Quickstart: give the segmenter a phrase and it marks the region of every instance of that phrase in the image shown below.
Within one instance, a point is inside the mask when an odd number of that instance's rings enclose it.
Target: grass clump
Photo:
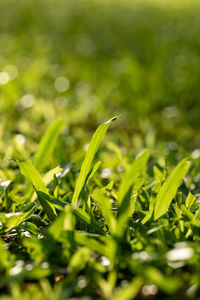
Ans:
[[[173,170],[154,161],[148,149],[135,158],[119,157],[120,149],[112,145],[113,151],[107,151],[107,164],[111,161],[111,168],[102,169],[100,162],[95,163],[95,154],[106,131],[113,119],[98,127],[92,138],[78,176],[74,165],[69,165],[61,170],[57,167],[48,179],[48,185],[44,179],[46,175],[40,175],[32,163],[15,161],[4,170],[15,170],[18,164],[20,171],[32,185],[24,182],[24,178],[19,173],[12,183],[7,181],[1,182],[1,259],[1,289],[3,294],[10,294],[9,299],[17,299],[18,295],[23,299],[29,299],[32,294],[39,299],[53,297],[57,299],[72,299],[87,296],[91,299],[133,299],[139,295],[143,300],[151,295],[156,299],[164,296],[167,300],[174,296],[177,300],[183,293],[187,297],[198,293],[199,227],[199,215],[198,196],[191,192],[192,173],[196,172],[196,165],[184,158]],[[38,154],[46,147],[45,141],[55,125],[52,124],[38,147]],[[126,160],[124,168],[119,160]],[[104,154],[100,151],[98,159]],[[58,139],[57,134],[52,139]]]

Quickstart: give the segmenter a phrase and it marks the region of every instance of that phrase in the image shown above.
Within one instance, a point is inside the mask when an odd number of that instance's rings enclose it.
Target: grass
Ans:
[[[94,155],[108,127],[113,119],[99,126],[93,136],[84,159],[79,176],[73,166],[66,173],[55,168],[47,187],[44,181],[45,175],[41,176],[34,166],[28,162],[9,162],[10,168],[16,173],[17,163],[21,172],[32,185],[22,185],[23,178],[19,174],[13,183],[6,181],[1,182],[2,207],[1,218],[1,288],[4,294],[8,290],[11,296],[2,296],[1,299],[16,299],[20,297],[27,299],[33,295],[39,299],[47,298],[66,299],[87,296],[92,299],[100,298],[111,299],[132,299],[140,293],[140,297],[145,299],[151,295],[156,298],[163,297],[173,297],[177,299],[183,294],[189,297],[195,296],[198,290],[199,258],[199,248],[198,244],[200,227],[198,197],[191,193],[192,173],[196,175],[199,165],[199,160],[194,160],[191,166],[188,160],[184,159],[172,170],[153,161],[148,149],[135,159],[126,160],[125,169],[119,163],[119,153],[115,151],[108,153],[108,161],[112,160],[112,169],[104,169],[99,173],[100,165],[99,161],[94,165]],[[49,141],[48,136],[59,121],[55,121],[50,127],[42,139],[37,153],[46,148],[44,141]],[[66,189],[66,185],[70,191],[71,183],[74,187],[74,194]],[[51,145],[58,138],[55,134],[51,141]],[[188,178],[184,176],[189,172]],[[34,189],[37,196],[34,197]]]
[[[199,245],[200,219],[199,194],[200,189],[199,78],[199,3],[195,1],[147,1],[63,1],[44,0],[11,2],[2,0],[0,4],[0,38],[1,46],[0,67],[0,161],[0,300],[55,299],[80,299],[84,300],[95,299],[127,300],[136,299],[198,299],[200,294],[199,262],[200,256]]]

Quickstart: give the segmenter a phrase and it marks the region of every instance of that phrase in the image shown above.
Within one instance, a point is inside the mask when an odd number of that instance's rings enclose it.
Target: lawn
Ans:
[[[86,0],[28,0],[12,1],[0,0],[0,171],[0,300],[51,300],[80,299],[85,300],[102,299],[121,300],[144,299],[200,299],[200,205],[200,83],[200,5],[199,1],[118,0],[114,1]]]

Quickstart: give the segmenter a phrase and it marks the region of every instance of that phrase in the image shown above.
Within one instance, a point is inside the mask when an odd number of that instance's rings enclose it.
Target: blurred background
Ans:
[[[116,115],[122,115],[112,134],[112,138],[120,144],[137,150],[145,146],[155,148],[158,144],[167,143],[166,153],[181,148],[200,156],[197,150],[200,146],[200,1],[162,0],[147,1],[125,0],[121,1],[85,0],[0,0],[0,150],[0,158],[15,156],[24,159],[35,151],[36,144],[50,123],[57,118],[65,119],[67,125],[63,133],[66,137],[63,142],[72,154],[77,145],[88,140],[88,135],[102,122]]]

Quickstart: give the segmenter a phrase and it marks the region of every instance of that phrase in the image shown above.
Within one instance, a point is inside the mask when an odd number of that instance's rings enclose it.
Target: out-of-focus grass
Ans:
[[[96,122],[112,115],[122,113],[121,126],[132,133],[136,132],[145,133],[151,127],[158,138],[170,141],[174,140],[188,148],[198,147],[199,143],[199,117],[200,107],[199,94],[200,59],[199,55],[200,43],[198,38],[199,34],[200,13],[198,1],[192,1],[159,1],[86,1],[6,1],[2,0],[0,4],[0,42],[1,46],[0,67],[2,72],[0,76],[4,82],[8,80],[6,73],[16,78],[1,86],[0,103],[1,127],[5,126],[7,137],[13,131],[27,135],[30,135],[30,127],[37,138],[49,122],[57,116],[65,118],[69,126],[79,124],[87,124],[85,128],[92,129],[96,126]],[[17,78],[15,68],[8,68],[9,64],[17,68]],[[59,76],[61,79],[59,87]]]

